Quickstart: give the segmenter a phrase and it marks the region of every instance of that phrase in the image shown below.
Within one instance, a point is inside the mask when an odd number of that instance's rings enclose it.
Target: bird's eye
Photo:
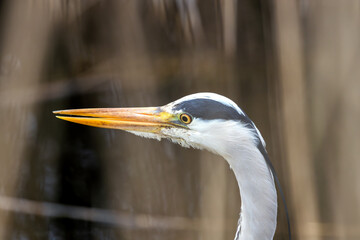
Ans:
[[[192,117],[189,115],[184,113],[180,115],[180,118],[181,122],[185,123],[186,124],[190,124],[192,121]]]

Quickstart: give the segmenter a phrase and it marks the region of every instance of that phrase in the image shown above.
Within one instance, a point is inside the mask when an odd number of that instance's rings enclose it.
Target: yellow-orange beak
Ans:
[[[98,108],[82,109],[64,110],[54,111],[53,113],[57,115],[56,117],[60,119],[76,123],[95,127],[117,129],[129,131],[137,131],[144,132],[159,133],[162,128],[179,126],[176,123],[176,117],[169,113],[162,111],[160,107],[146,107],[144,108]]]

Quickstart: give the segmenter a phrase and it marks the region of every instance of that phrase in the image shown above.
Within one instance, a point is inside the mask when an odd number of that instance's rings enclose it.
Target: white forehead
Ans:
[[[185,96],[169,104],[168,106],[171,107],[180,103],[183,102],[195,99],[209,99],[217,101],[223,104],[231,107],[237,110],[240,114],[244,115],[244,112],[238,107],[236,103],[233,102],[233,101],[226,97],[215,93],[207,92],[200,92],[202,93],[197,93]]]

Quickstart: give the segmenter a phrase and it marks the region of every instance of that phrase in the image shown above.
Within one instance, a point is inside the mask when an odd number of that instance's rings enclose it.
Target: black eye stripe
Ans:
[[[233,108],[216,101],[209,99],[195,99],[191,100],[185,101],[174,106],[173,110],[180,110],[188,113],[197,118],[200,118],[208,120],[217,119],[224,119],[228,120],[233,119],[238,119],[240,114]]]
[[[231,106],[222,103],[215,100],[209,99],[194,99],[185,101],[178,104],[173,107],[173,111],[179,111],[188,113],[195,118],[200,118],[206,120],[216,120],[214,119],[231,120],[240,121],[246,124],[250,128],[255,129],[253,122],[249,119],[247,115],[239,113],[236,109]]]

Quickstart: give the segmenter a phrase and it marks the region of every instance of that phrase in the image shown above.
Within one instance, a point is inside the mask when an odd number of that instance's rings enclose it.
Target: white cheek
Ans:
[[[248,142],[254,144],[252,137],[254,135],[249,128],[242,125],[235,121],[221,120],[210,120],[194,119],[193,123],[189,127],[193,130],[191,136],[189,136],[188,141],[192,144],[199,146],[201,146],[196,148],[203,148],[220,155],[224,157],[232,154],[231,149],[236,148],[240,145]]]

